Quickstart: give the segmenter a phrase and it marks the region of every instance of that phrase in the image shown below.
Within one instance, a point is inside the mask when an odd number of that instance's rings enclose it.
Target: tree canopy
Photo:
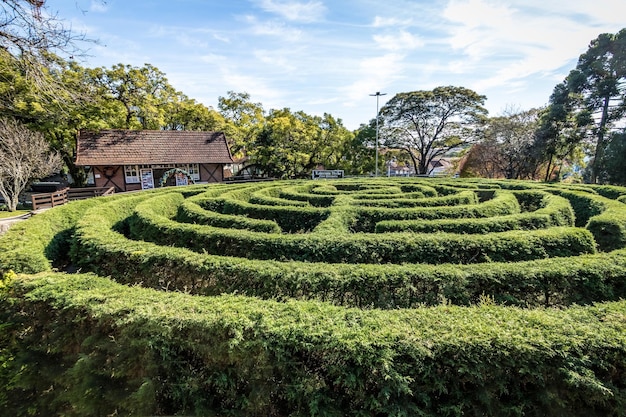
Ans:
[[[328,169],[336,169],[340,167],[342,158],[352,143],[353,135],[343,126],[341,121],[325,113],[323,117],[317,116],[312,116],[300,111],[293,113],[287,108],[279,110],[272,110],[268,116],[261,130],[249,147],[250,164],[270,177],[281,178],[299,178],[308,177],[313,169],[321,165]]]
[[[526,111],[518,111],[510,109],[500,116],[489,118],[486,122],[482,139],[479,143],[472,147],[464,165],[464,174],[493,178],[522,179],[535,179],[542,161],[534,148],[536,131],[541,110],[533,109]]]
[[[447,86],[438,87],[431,91],[416,91],[397,94],[380,109],[382,125],[382,140],[385,145],[405,150],[411,157],[417,174],[427,174],[430,162],[456,147],[467,144],[477,139],[479,130],[488,112],[483,106],[486,97],[464,87]]]
[[[331,169],[344,169],[347,173],[361,175],[373,172],[376,134],[372,122],[352,132],[344,127],[341,120],[329,114],[313,115],[287,108],[266,110],[246,92],[229,91],[218,99],[217,110],[205,105],[175,89],[161,70],[147,63],[140,67],[120,63],[110,67],[84,68],[71,58],[81,55],[80,43],[86,40],[83,34],[73,32],[57,15],[47,9],[45,0],[0,0],[0,114],[43,134],[51,147],[61,155],[68,172],[79,186],[85,180],[84,173],[74,165],[75,137],[79,129],[159,129],[224,131],[235,158],[264,175],[283,178],[308,176],[311,170],[319,166]],[[476,144],[469,153],[467,173],[486,176],[555,179],[564,166],[580,163],[582,150],[590,150],[590,181],[622,181],[619,171],[626,112],[626,28],[615,34],[601,34],[594,40],[564,81],[555,86],[546,109],[521,111],[489,119],[484,105],[486,97],[464,87],[444,86],[429,90],[398,93],[380,109],[377,120],[381,122],[381,145],[393,149],[395,159],[408,159],[418,175],[428,174],[433,162],[456,148],[466,149],[471,144]]]
[[[607,144],[606,140],[609,135],[624,128],[622,124],[626,110],[626,28],[615,34],[601,34],[591,42],[587,51],[580,56],[576,68],[570,72],[564,82],[556,86],[550,101],[554,131],[547,137],[556,138],[556,143],[576,143],[588,139],[593,146],[593,157],[590,163],[590,181],[596,183],[604,162],[604,152]]]

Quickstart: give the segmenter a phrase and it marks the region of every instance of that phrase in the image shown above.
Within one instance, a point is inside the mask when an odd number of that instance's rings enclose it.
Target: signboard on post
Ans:
[[[152,169],[141,169],[140,172],[142,190],[150,189],[154,189],[154,185],[153,174]]]
[[[344,170],[313,170],[312,173],[312,179],[329,179],[344,178]]]
[[[175,174],[176,182],[176,186],[184,186],[188,185],[188,177],[184,174],[180,172],[179,172]]]

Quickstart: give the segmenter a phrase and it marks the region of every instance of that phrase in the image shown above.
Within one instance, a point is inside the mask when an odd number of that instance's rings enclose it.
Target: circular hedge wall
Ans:
[[[626,399],[626,302],[626,224],[625,187],[560,185],[508,181],[370,178],[314,181],[285,181],[176,187],[76,202],[50,210],[14,227],[0,239],[0,269],[3,273],[2,363],[7,372],[1,378],[0,410],[14,414],[108,415],[112,414],[171,415],[622,415]]]

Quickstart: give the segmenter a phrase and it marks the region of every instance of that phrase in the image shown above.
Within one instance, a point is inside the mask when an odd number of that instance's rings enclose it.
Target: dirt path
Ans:
[[[32,213],[29,213],[14,217],[4,218],[0,219],[0,235],[4,234],[9,228],[12,224],[16,223],[16,222],[24,220],[28,218],[32,215]]]

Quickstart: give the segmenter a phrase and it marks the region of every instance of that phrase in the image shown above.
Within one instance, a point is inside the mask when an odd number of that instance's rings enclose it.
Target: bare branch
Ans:
[[[82,42],[96,42],[87,38],[84,33],[75,32],[67,22],[59,18],[57,14],[48,9],[45,4],[45,0],[0,0],[0,48],[9,53],[19,65],[24,76],[46,95],[54,96],[55,91],[62,87],[48,74],[59,69],[64,59],[71,59],[85,55],[81,47]]]
[[[30,181],[34,179],[45,177],[59,171],[61,167],[61,159],[59,155],[51,152],[48,144],[41,133],[35,132],[11,119],[0,119],[0,194],[7,204],[9,211],[16,211],[19,195],[24,191]]]

